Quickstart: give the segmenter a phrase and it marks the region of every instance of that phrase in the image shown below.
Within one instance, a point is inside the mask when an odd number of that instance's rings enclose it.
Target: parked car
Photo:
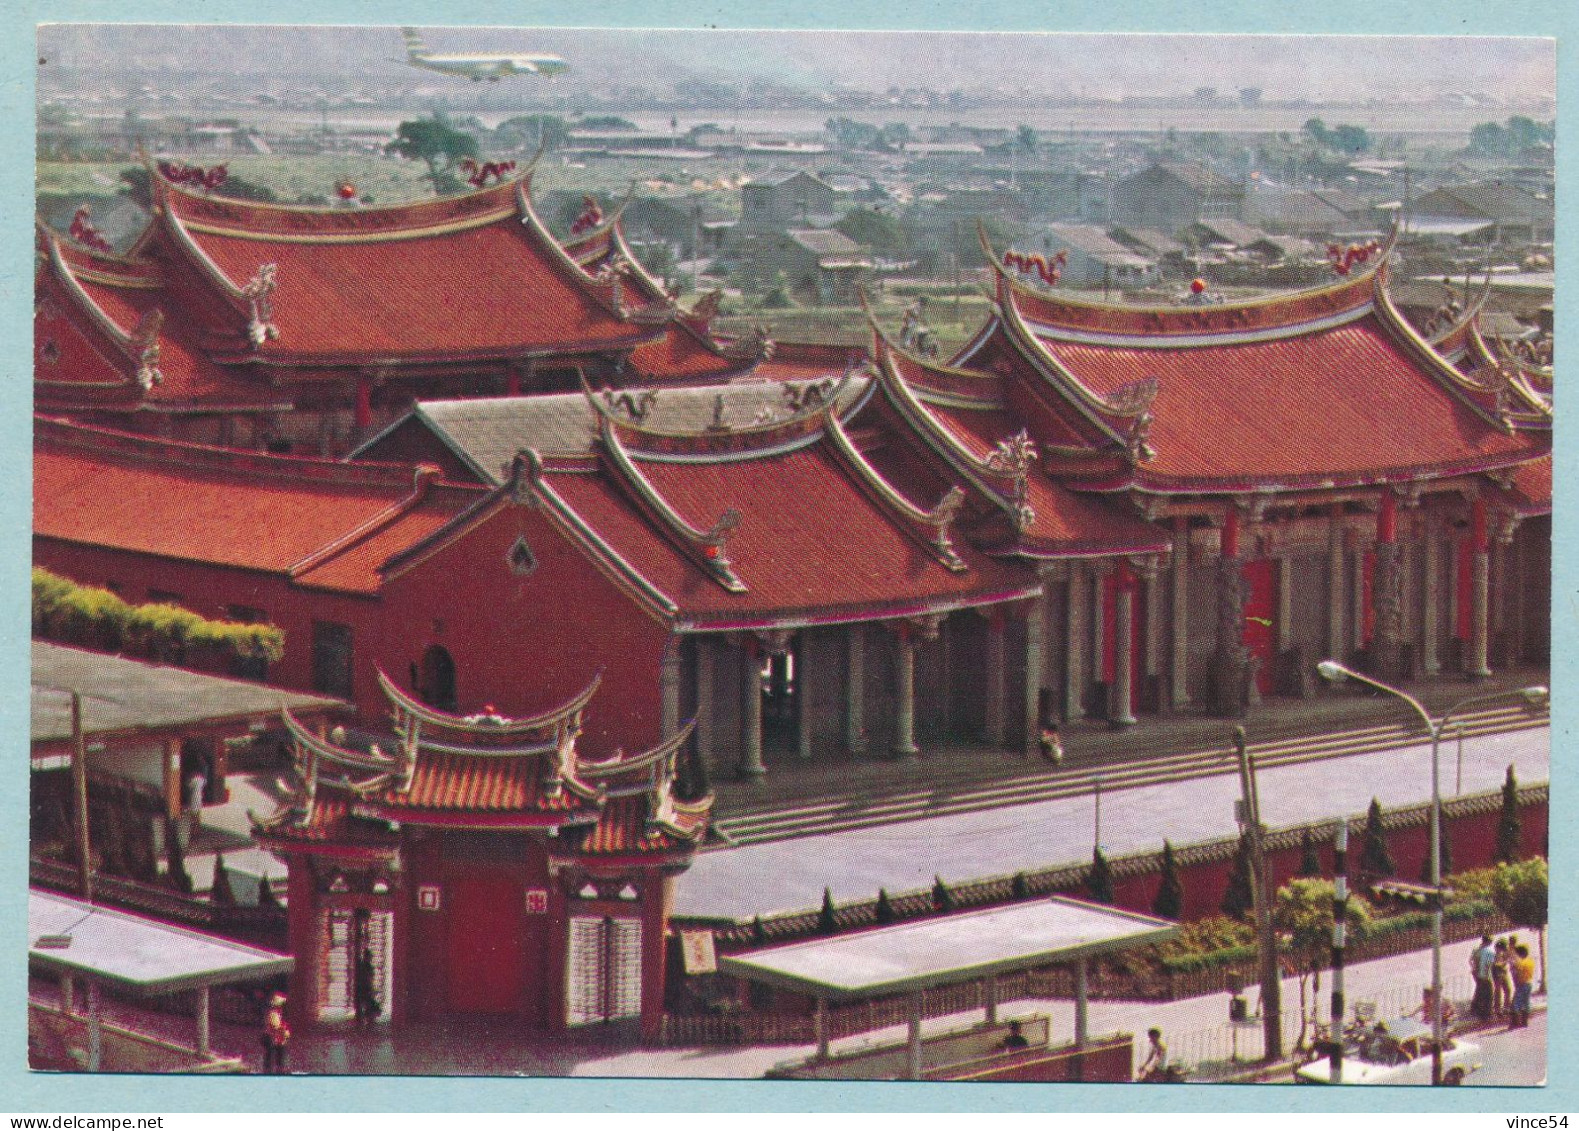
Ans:
[[[1374,1084],[1397,1085],[1430,1084],[1432,1075],[1432,1034],[1429,1026],[1411,1018],[1398,1018],[1376,1023],[1370,1027],[1352,1027],[1345,1035],[1341,1072],[1337,1081],[1333,1081],[1330,1057],[1323,1054],[1299,1066],[1295,1072],[1296,1083],[1305,1084]],[[1442,1054],[1442,1079],[1444,1084],[1459,1085],[1479,1067],[1479,1045],[1449,1037],[1444,1039]]]

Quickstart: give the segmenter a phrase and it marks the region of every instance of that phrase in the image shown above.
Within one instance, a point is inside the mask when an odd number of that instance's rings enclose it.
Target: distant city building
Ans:
[[[835,189],[819,177],[803,171],[781,171],[757,177],[742,186],[740,226],[744,229],[762,230],[831,222],[835,217]]]
[[[1113,196],[1113,221],[1128,226],[1153,228],[1172,234],[1198,220],[1210,218],[1237,219],[1243,215],[1246,193],[1243,183],[1223,177],[1202,164],[1168,162],[1155,164],[1116,183]]]
[[[1539,197],[1514,185],[1493,181],[1437,189],[1413,201],[1409,210],[1409,226],[1411,230],[1429,225],[1436,221],[1471,222],[1494,225],[1493,240],[1505,243],[1543,243],[1552,241],[1554,229],[1554,208],[1551,199]]]
[[[1061,278],[1066,285],[1085,286],[1110,286],[1114,288],[1143,288],[1161,280],[1161,271],[1155,259],[1139,254],[1108,236],[1102,229],[1091,225],[1056,224],[1049,226],[1042,240],[1043,252],[1062,253],[1067,257]]]

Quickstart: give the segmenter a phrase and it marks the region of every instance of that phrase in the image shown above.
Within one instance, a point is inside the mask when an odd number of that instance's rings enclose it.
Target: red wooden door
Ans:
[[[447,1004],[451,1011],[477,1013],[514,1013],[520,1010],[525,969],[524,892],[519,881],[506,877],[478,876],[454,879],[446,885],[447,953]]]
[[[1276,638],[1276,563],[1270,559],[1259,559],[1244,563],[1243,569],[1246,585],[1243,643],[1259,661],[1256,676],[1257,688],[1263,694],[1271,694],[1275,688]]]

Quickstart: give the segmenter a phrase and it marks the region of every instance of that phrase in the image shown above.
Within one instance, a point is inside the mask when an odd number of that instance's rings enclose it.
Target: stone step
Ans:
[[[759,843],[1087,794],[1100,777],[1103,791],[1110,792],[1228,772],[1233,767],[1222,747],[1164,754],[1138,761],[1122,755],[1083,761],[1077,766],[1066,766],[989,782],[948,780],[873,797],[823,799],[762,810],[717,822],[721,837],[736,845]],[[1335,734],[1292,736],[1249,744],[1258,766],[1267,767],[1399,748],[1420,743],[1418,729],[1399,723],[1352,728]],[[1535,724],[1528,710],[1515,706],[1465,714],[1462,724],[1465,737],[1522,729]],[[1447,741],[1456,740],[1457,727]]]

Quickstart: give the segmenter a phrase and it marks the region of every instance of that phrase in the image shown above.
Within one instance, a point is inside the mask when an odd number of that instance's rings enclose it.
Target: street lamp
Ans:
[[[1503,698],[1519,697],[1532,706],[1540,706],[1549,699],[1549,689],[1542,685],[1492,692],[1468,697],[1453,704],[1435,720],[1419,700],[1399,688],[1375,679],[1330,659],[1317,664],[1318,673],[1329,682],[1337,683],[1350,678],[1400,699],[1413,709],[1425,725],[1431,739],[1430,886],[1433,892],[1431,944],[1432,952],[1432,1085],[1442,1084],[1443,1011],[1442,1006],[1442,949],[1443,893],[1441,871],[1441,801],[1439,759],[1440,739],[1451,719],[1464,708]]]

